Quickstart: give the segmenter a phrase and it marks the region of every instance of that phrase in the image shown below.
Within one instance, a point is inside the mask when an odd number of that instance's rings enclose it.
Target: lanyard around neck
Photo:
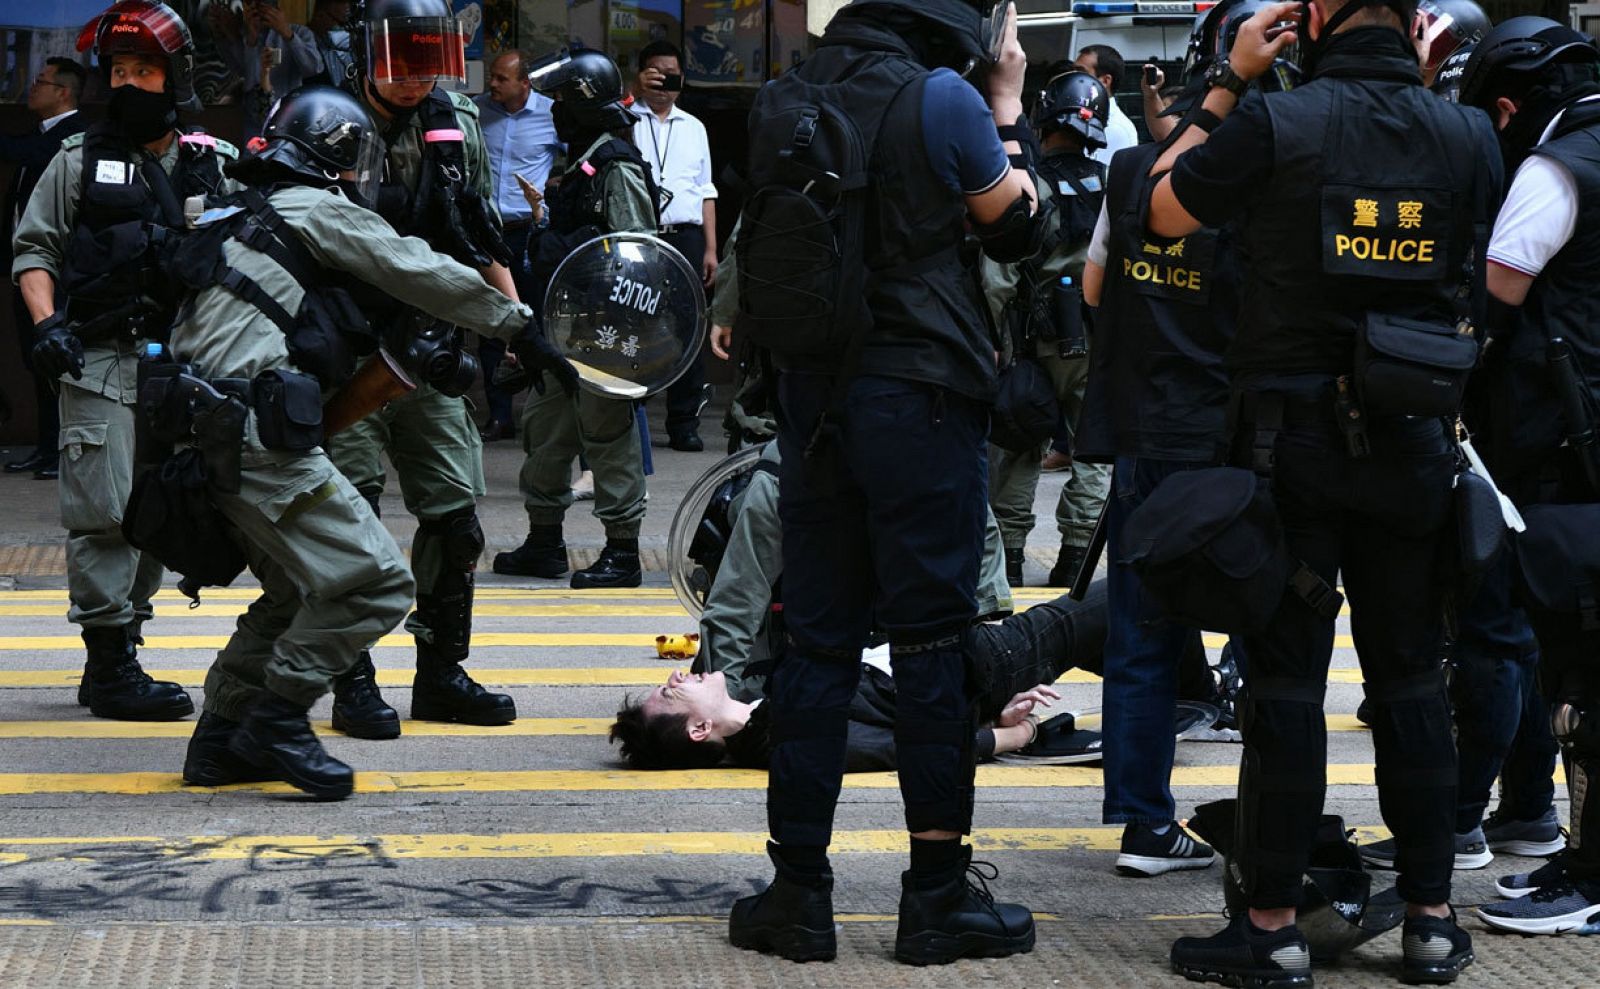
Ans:
[[[670,144],[673,132],[670,126],[671,119],[670,114],[667,120],[661,123],[667,128],[666,144],[661,144],[658,137],[657,122],[652,110],[647,117],[658,171],[658,176],[664,180],[665,166],[665,160],[670,150]]]

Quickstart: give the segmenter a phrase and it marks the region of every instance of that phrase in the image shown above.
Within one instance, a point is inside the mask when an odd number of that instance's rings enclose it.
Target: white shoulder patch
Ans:
[[[134,169],[130,162],[111,160],[101,160],[96,163],[94,182],[104,184],[124,185],[132,183]]]

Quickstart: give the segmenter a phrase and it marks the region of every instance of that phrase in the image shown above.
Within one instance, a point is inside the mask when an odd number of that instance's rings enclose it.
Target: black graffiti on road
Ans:
[[[442,883],[409,880],[401,863],[376,842],[341,845],[246,844],[248,839],[219,838],[185,843],[116,843],[21,855],[0,863],[0,915],[55,920],[122,915],[134,918],[156,912],[163,916],[191,911],[208,917],[272,907],[296,915],[410,912],[425,917],[527,919],[586,910],[607,903],[643,913],[719,912],[740,896],[760,889],[760,882],[740,883],[642,874],[630,882],[596,882],[574,873],[549,879],[474,876]]]

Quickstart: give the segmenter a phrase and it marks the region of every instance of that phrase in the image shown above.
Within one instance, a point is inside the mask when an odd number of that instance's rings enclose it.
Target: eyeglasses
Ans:
[[[31,84],[36,86],[43,85],[54,86],[58,88],[68,88],[63,84],[45,79],[41,77],[36,77]]]

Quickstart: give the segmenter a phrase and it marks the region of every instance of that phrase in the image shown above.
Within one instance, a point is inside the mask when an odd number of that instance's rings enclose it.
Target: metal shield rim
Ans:
[[[668,547],[668,568],[671,585],[679,602],[697,622],[703,614],[704,604],[689,587],[688,578],[694,565],[686,554],[712,495],[726,480],[754,467],[761,458],[764,445],[754,445],[745,448],[719,461],[707,470],[688,488],[675,513],[669,530]]]

